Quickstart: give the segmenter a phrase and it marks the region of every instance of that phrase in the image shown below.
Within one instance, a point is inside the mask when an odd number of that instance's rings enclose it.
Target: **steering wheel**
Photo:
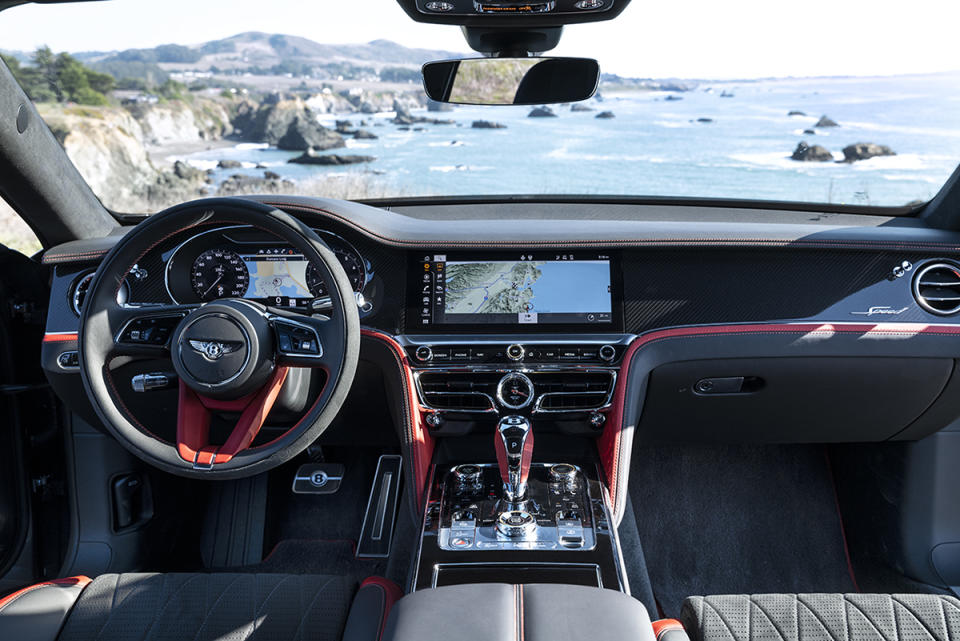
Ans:
[[[359,354],[359,316],[351,283],[335,255],[313,230],[288,214],[266,205],[243,199],[221,198],[187,202],[151,216],[128,232],[104,258],[90,286],[81,313],[79,335],[80,372],[88,397],[106,429],[126,448],[151,465],[181,476],[224,479],[253,476],[283,463],[307,448],[328,426],[341,408],[353,380]],[[135,265],[152,249],[176,234],[195,228],[202,230],[225,224],[251,226],[289,243],[316,267],[328,290],[331,306],[330,316],[311,316],[242,299],[221,299],[202,304],[141,306],[117,303],[117,293]],[[141,358],[171,360],[180,382],[175,444],[158,438],[132,416],[117,392],[118,385],[131,383],[115,380],[115,368]],[[275,402],[291,368],[322,368],[327,376],[319,396],[297,424],[269,443],[250,447]],[[219,411],[241,414],[229,437],[221,444],[210,443],[211,416]]]

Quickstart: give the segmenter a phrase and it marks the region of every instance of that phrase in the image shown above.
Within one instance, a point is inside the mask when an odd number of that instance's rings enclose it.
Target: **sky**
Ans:
[[[712,79],[839,75],[890,75],[960,70],[960,56],[956,44],[956,25],[960,23],[960,3],[955,0],[802,0],[636,0],[614,21],[566,27],[560,46],[550,54],[597,57],[603,71],[633,77]],[[110,50],[153,46],[166,43],[195,44],[253,30],[302,36],[323,43],[360,43],[383,38],[408,46],[469,52],[458,27],[418,24],[409,19],[394,0],[165,0],[151,3],[146,0],[111,0],[69,5],[23,5],[0,13],[0,47],[7,50],[31,50],[46,43],[56,51]]]

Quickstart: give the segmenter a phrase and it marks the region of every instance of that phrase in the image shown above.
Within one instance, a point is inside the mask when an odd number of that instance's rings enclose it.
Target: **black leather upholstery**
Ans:
[[[341,576],[261,574],[109,574],[92,581],[84,577],[31,586],[0,601],[0,641],[155,641],[160,640],[301,641],[378,641],[390,606],[403,594],[396,585],[376,577],[366,580],[352,600],[355,582]]]
[[[404,597],[393,607],[384,636],[385,641],[558,641],[656,641],[647,611],[640,602],[622,593],[605,589],[568,585],[547,585],[469,584],[422,590]]]
[[[340,641],[354,585],[339,575],[224,574],[112,574],[99,576],[82,592],[62,631],[59,641],[140,641],[148,639],[191,639],[195,641],[222,639],[248,640],[261,639],[275,641],[310,639],[321,641]]]
[[[960,639],[960,600],[949,596],[910,594],[887,595],[871,594],[768,594],[764,595],[735,595],[691,597],[684,602],[681,619],[692,641],[954,641]]]
[[[56,639],[73,605],[89,580],[85,578],[40,584],[27,588],[5,598],[0,606],[0,640],[33,641],[52,641]]]

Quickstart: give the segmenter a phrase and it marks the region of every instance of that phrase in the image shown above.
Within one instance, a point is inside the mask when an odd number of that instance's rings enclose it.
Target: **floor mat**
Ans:
[[[349,540],[300,540],[281,540],[261,563],[244,568],[251,571],[268,573],[311,574],[329,574],[352,577],[358,582],[369,576],[383,575],[387,564],[387,559],[358,560],[354,557],[355,543]]]
[[[271,473],[268,506],[268,515],[265,550],[269,551],[276,543],[286,540],[333,540],[346,539],[356,541],[359,536],[371,486],[378,459],[382,451],[353,449],[333,452],[328,460],[345,464],[345,474],[337,493],[327,495],[311,494],[294,494],[291,490],[292,480],[301,461],[279,467]]]
[[[678,616],[683,599],[689,595],[857,591],[849,570],[830,468],[823,449],[815,446],[638,446],[631,461],[630,492],[654,594],[665,616]]]

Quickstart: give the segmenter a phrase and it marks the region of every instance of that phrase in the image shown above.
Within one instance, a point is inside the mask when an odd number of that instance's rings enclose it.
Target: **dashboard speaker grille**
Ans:
[[[951,315],[960,312],[960,267],[950,263],[940,262],[930,264],[922,268],[917,274],[914,281],[914,295],[917,301],[924,309],[939,315]]]

